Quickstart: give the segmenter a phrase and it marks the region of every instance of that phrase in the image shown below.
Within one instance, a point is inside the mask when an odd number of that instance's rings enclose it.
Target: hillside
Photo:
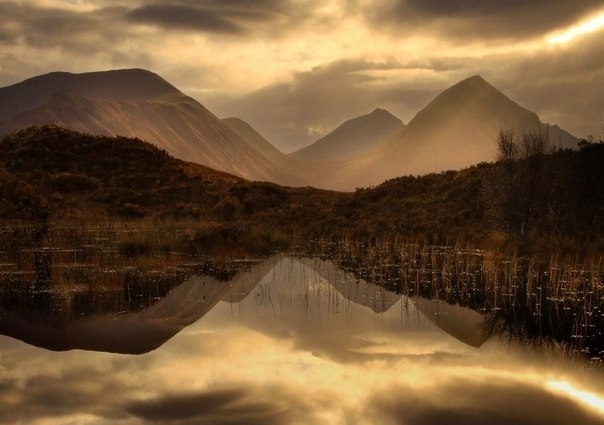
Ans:
[[[205,165],[253,180],[278,182],[285,185],[306,185],[306,181],[288,170],[286,165],[270,159],[248,144],[197,101],[185,95],[156,74],[140,69],[130,69],[76,74],[56,72],[32,78],[11,86],[0,89],[0,135],[33,125],[51,124],[94,135],[137,137],[143,139],[168,152],[175,157]],[[287,161],[287,157],[282,154],[282,160]]]
[[[362,154],[366,152],[379,142],[388,137],[401,132],[406,127],[400,120],[385,110],[377,109],[369,114],[351,119],[343,123],[334,130],[311,145],[290,154],[294,158],[306,161],[320,162],[345,160]]]
[[[34,221],[147,219],[162,220],[171,223],[183,221],[213,228],[212,232],[198,235],[195,240],[205,248],[227,240],[239,247],[241,237],[256,243],[265,241],[272,250],[275,237],[283,241],[293,235],[331,240],[352,239],[362,241],[389,240],[400,238],[411,240],[421,239],[434,243],[472,242],[478,244],[503,238],[520,241],[557,239],[581,240],[585,247],[589,241],[600,241],[604,235],[604,193],[601,186],[603,180],[604,144],[592,144],[576,152],[568,150],[507,164],[501,163],[482,164],[462,170],[431,174],[421,177],[403,177],[390,180],[372,189],[359,190],[353,193],[341,193],[309,188],[288,188],[269,183],[250,182],[238,177],[173,158],[150,144],[134,139],[92,136],[48,126],[25,129],[0,141],[0,217],[6,223],[13,219]]]
[[[114,138],[87,135],[51,126],[27,128],[4,138],[0,145],[0,217],[4,219],[29,219],[75,217],[90,219],[111,217],[122,218],[155,217],[169,219],[192,219],[225,223],[264,217],[269,220],[277,213],[297,217],[299,205],[303,202],[321,215],[329,213],[331,196],[329,192],[312,189],[289,189],[269,183],[253,182],[200,165],[179,160],[149,144],[138,139]]]
[[[222,119],[222,122],[225,124],[242,139],[268,159],[274,163],[281,164],[282,168],[289,170],[292,174],[297,176],[302,180],[312,185],[314,183],[315,175],[314,171],[301,161],[284,154],[269,142],[250,125],[246,122],[239,118],[232,117]]]
[[[481,162],[495,160],[497,134],[500,129],[512,129],[518,134],[529,132],[547,132],[553,143],[562,148],[577,147],[577,139],[557,127],[541,123],[537,115],[514,102],[479,76],[473,76],[456,84],[443,92],[434,99],[411,120],[402,132],[383,140],[368,151],[348,161],[336,170],[331,170],[323,186],[340,190],[353,190],[354,188],[378,184],[389,178],[405,175],[417,175],[467,167]]]

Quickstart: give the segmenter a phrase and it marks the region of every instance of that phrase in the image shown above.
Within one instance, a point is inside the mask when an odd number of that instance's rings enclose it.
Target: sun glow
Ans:
[[[603,28],[604,26],[604,11],[603,11],[584,21],[570,27],[563,31],[556,32],[547,37],[547,42],[551,44],[565,44],[571,41],[577,37],[583,35],[595,32]]]

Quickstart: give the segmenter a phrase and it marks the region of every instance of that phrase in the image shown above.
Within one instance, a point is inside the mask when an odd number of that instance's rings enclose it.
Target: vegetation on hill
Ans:
[[[503,158],[495,164],[482,163],[464,170],[430,174],[422,177],[407,176],[390,180],[374,188],[360,189],[353,193],[341,193],[309,188],[286,188],[270,183],[252,182],[202,166],[174,159],[165,152],[137,139],[90,136],[51,126],[29,128],[5,137],[0,143],[0,218],[5,224],[15,219],[36,223],[140,220],[168,223],[180,222],[198,229],[189,239],[197,248],[216,244],[279,248],[294,236],[329,239],[351,239],[368,242],[379,240],[420,240],[436,244],[468,242],[480,247],[486,244],[508,244],[513,247],[544,246],[551,242],[573,244],[577,241],[601,248],[604,232],[604,170],[604,144],[586,144],[581,151],[559,151],[553,154],[540,153],[522,158]]]
[[[120,220],[175,221],[198,228],[197,235],[193,237],[199,245],[230,243],[249,237],[250,243],[273,242],[279,247],[279,237],[296,231],[290,224],[304,216],[300,222],[320,222],[322,217],[329,216],[335,199],[331,193],[308,188],[296,190],[262,182],[252,182],[199,165],[175,159],[153,146],[137,139],[90,136],[52,126],[27,128],[4,138],[0,144],[0,218],[6,223],[11,220],[23,220],[34,223],[71,222],[103,222]]]

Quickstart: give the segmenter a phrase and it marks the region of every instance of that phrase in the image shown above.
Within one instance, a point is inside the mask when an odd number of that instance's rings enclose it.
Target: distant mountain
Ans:
[[[560,147],[577,147],[578,139],[557,127],[541,123],[537,115],[514,102],[479,76],[473,76],[451,87],[440,94],[418,113],[398,135],[385,139],[366,152],[353,158],[323,178],[321,186],[334,189],[349,190],[360,187],[378,184],[389,178],[408,174],[417,175],[451,169],[457,169],[481,162],[495,160],[497,134],[500,129],[513,129],[518,136],[524,132],[548,132],[551,140]]]
[[[376,109],[371,113],[348,120],[334,130],[311,145],[290,154],[294,158],[307,161],[341,161],[362,154],[370,149],[379,142],[388,137],[401,132],[406,127],[400,120],[384,109]]]
[[[77,74],[56,72],[32,78],[11,86],[0,89],[0,135],[32,125],[52,124],[89,134],[113,136],[117,135],[141,138],[165,150],[177,158],[195,162],[253,180],[272,181],[287,185],[303,185],[308,183],[290,172],[285,165],[271,160],[246,142],[197,101],[185,95],[158,75],[141,68]]]

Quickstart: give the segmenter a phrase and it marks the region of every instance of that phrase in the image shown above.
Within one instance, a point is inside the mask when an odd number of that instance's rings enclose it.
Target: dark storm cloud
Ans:
[[[122,374],[147,373],[153,365],[147,363],[148,358],[138,358],[133,362],[128,356],[112,361],[113,372],[109,374],[100,369],[89,368],[76,368],[56,373],[39,374],[34,377],[17,380],[0,378],[0,405],[7,407],[0,410],[0,424],[29,423],[40,421],[51,421],[55,423],[67,423],[66,418],[82,415],[93,416],[107,423],[134,423],[165,423],[182,425],[221,424],[274,425],[290,423],[294,418],[306,423],[316,423],[314,404],[323,402],[319,396],[318,401],[302,399],[288,387],[265,385],[261,387],[244,385],[228,388],[209,388],[203,391],[175,393],[160,393],[154,398],[138,399],[136,394],[142,390],[140,382],[124,380]]]
[[[0,42],[13,46],[20,44],[37,48],[56,47],[90,53],[101,50],[125,40],[132,41],[138,38],[132,27],[133,24],[150,24],[166,29],[214,33],[219,36],[229,34],[237,36],[246,36],[256,34],[279,34],[285,27],[297,25],[309,17],[310,11],[300,6],[293,6],[287,1],[263,0],[252,2],[238,0],[226,2],[211,0],[201,1],[171,0],[152,2],[140,2],[136,1],[124,2],[117,6],[103,7],[88,11],[80,11],[56,7],[48,7],[20,2],[0,0]]]
[[[0,385],[9,397],[5,401],[0,391],[0,403],[12,407],[0,409],[0,423],[4,424],[21,423],[31,423],[41,419],[55,418],[78,413],[84,414],[88,413],[108,419],[124,418],[126,413],[109,405],[108,401],[118,400],[122,397],[127,397],[129,389],[116,379],[112,378],[103,372],[95,370],[75,370],[58,375],[51,374],[41,375],[23,380],[0,381]],[[99,394],[88,385],[91,381],[106,389],[106,399],[100,399]]]
[[[452,41],[461,41],[478,38],[487,41],[491,39],[519,39],[540,36],[564,26],[571,25],[577,20],[602,7],[602,0],[587,0],[580,2],[565,0],[502,0],[490,1],[468,0],[404,0],[392,1],[386,0],[374,4],[366,8],[357,8],[370,23],[379,29],[383,29],[385,23],[394,31],[438,34],[451,37]],[[355,4],[354,0],[350,3]]]
[[[176,0],[166,0],[148,4],[143,4],[133,7],[123,16],[132,22],[156,25],[167,29],[178,30],[192,30],[204,32],[241,36],[264,32],[270,29],[272,25],[281,26],[285,20],[288,25],[295,26],[305,19],[308,10],[288,1],[262,0],[253,2],[238,0],[223,2],[215,0],[198,1]]]
[[[127,18],[140,23],[150,23],[170,28],[187,29],[224,33],[236,34],[240,34],[244,32],[242,27],[222,17],[207,11],[190,7],[175,5],[158,5],[145,6],[129,11],[126,15]]]
[[[326,403],[321,393],[317,391],[310,397],[302,397],[299,389],[286,384],[271,384],[266,382],[259,385],[250,385],[246,384],[210,387],[203,390],[178,393],[159,393],[156,397],[132,401],[127,395],[123,396],[125,402],[121,403],[122,412],[140,420],[144,423],[165,423],[183,425],[237,424],[246,425],[270,425],[289,424],[294,420],[300,423],[317,423],[316,412],[318,407],[325,407]]]
[[[37,48],[59,47],[65,50],[71,50],[89,53],[107,48],[102,42],[110,43],[125,39],[125,32],[115,23],[124,10],[120,8],[108,8],[96,10],[92,12],[78,12],[56,8],[42,7],[7,1],[2,1],[0,5],[0,43],[12,46],[21,44]]]

